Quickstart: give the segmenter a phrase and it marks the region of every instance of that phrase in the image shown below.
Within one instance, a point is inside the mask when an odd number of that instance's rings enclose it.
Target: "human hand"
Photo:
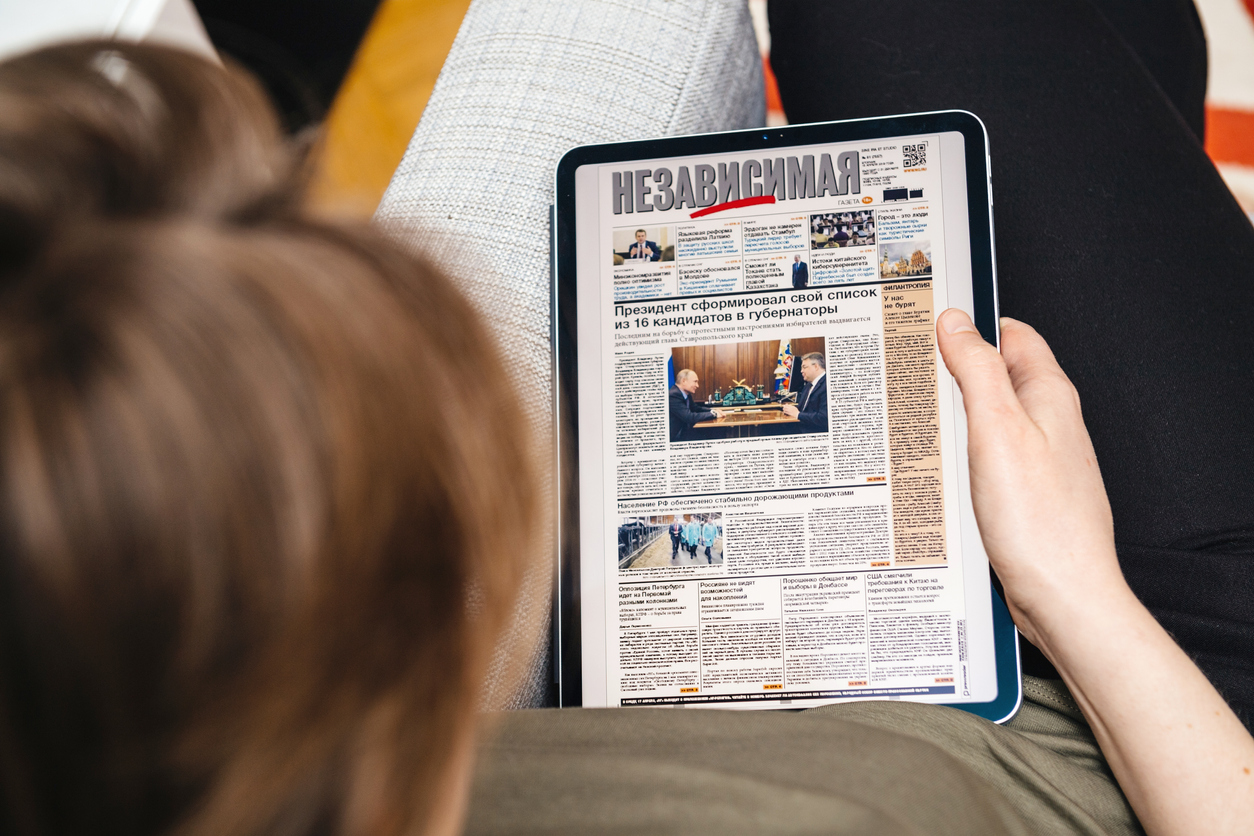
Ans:
[[[1245,834],[1254,815],[1254,740],[1212,685],[1131,592],[1123,578],[1115,554],[1111,513],[1076,393],[1042,338],[1030,326],[1002,318],[1001,353],[985,342],[963,312],[949,309],[938,318],[938,343],[946,364],[960,385],[968,419],[970,473],[975,513],[990,561],[1003,581],[1008,605],[1019,629],[1054,663],[1085,716],[1115,777],[1148,835]]]
[[[782,408],[783,413],[790,418],[796,418],[800,412],[799,408],[793,404],[785,404]]]
[[[722,419],[726,413],[723,410],[715,409],[712,411],[716,419]]]
[[[938,343],[946,364],[961,388],[968,418],[970,474],[974,508],[986,551],[1002,581],[1011,613],[1026,637],[1052,658],[1051,638],[1075,622],[1069,615],[1081,609],[1108,605],[1113,599],[1132,595],[1123,578],[1115,554],[1111,511],[1089,436],[1083,422],[1078,395],[1043,339],[1028,325],[1003,317],[1000,352],[982,338],[965,313],[952,308],[938,318]]]

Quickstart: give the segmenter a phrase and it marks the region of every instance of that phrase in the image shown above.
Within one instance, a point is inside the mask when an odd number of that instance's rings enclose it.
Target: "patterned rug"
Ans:
[[[1207,35],[1209,59],[1207,107],[1206,150],[1242,206],[1254,222],[1254,0],[1195,0]],[[767,77],[768,124],[787,124],[769,63],[770,38],[766,20],[766,0],[749,0]]]

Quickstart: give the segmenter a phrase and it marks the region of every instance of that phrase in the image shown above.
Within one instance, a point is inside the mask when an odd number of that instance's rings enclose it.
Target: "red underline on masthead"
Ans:
[[[694,219],[718,212],[743,207],[765,204],[773,204],[777,201],[775,195],[765,195],[736,200],[698,210],[690,214],[690,219]]]

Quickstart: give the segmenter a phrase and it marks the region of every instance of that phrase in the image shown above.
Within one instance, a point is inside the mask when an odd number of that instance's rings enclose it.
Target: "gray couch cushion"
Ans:
[[[457,280],[488,320],[520,388],[526,415],[547,438],[552,426],[552,364],[550,331],[549,214],[556,163],[564,152],[579,144],[762,126],[766,117],[761,65],[745,0],[475,0],[469,9],[419,125],[375,217],[400,240],[430,258]],[[551,690],[548,646],[541,647],[520,693],[502,693],[499,676],[491,676],[485,701],[492,706],[527,707],[544,705]],[[519,625],[548,619],[553,572],[551,561],[535,571],[524,592]],[[504,638],[502,659],[530,639],[522,628]]]

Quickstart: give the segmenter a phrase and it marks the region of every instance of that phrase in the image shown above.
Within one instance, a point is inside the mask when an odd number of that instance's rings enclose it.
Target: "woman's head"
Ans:
[[[468,305],[442,276],[369,230],[323,224],[303,212],[294,162],[257,87],[245,78],[179,52],[136,46],[83,44],[42,51],[0,65],[0,776],[4,830],[16,833],[399,833],[420,831],[434,806],[436,783],[466,735],[491,646],[514,600],[536,517],[529,439],[489,337]]]

